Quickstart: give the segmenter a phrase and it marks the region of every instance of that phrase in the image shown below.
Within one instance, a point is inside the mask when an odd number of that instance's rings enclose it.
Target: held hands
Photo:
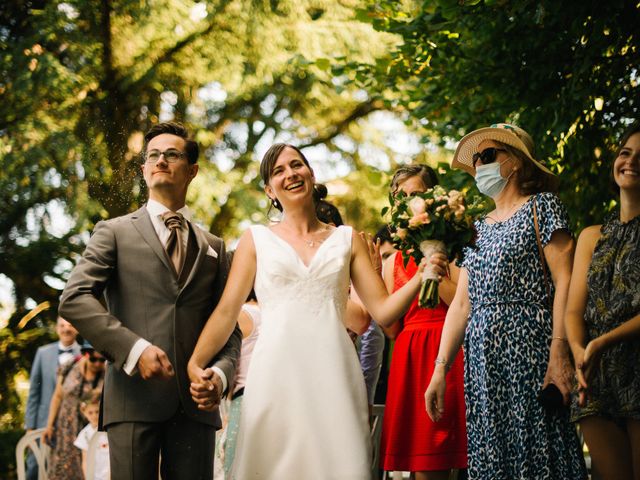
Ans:
[[[190,362],[188,366],[188,373],[191,380],[190,392],[194,401],[197,405],[199,410],[209,411],[214,411],[218,406],[222,397],[223,389],[222,379],[210,368],[203,369]]]
[[[168,379],[174,376],[174,369],[165,352],[157,346],[149,345],[143,351],[138,361],[137,367],[141,377],[146,380],[157,378],[163,380]]]
[[[559,390],[562,395],[564,406],[568,405],[570,401],[570,394],[572,387],[572,380],[574,375],[574,371],[570,360],[569,349],[565,341],[552,339],[550,357],[542,387],[544,389],[548,384],[553,383]]]

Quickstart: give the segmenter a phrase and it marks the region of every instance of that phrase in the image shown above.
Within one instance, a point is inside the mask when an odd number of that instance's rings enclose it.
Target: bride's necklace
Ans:
[[[325,238],[319,240],[315,239],[308,240],[302,237],[301,237],[303,242],[309,247],[312,248],[319,246],[327,239]],[[312,233],[311,235],[317,235],[318,233],[327,231],[330,227],[326,224],[325,226]]]
[[[307,247],[312,248],[318,247],[320,245],[326,240],[326,238],[318,239],[313,237],[317,235],[330,229],[329,225],[323,225],[317,230],[308,234],[308,238],[305,238],[301,235],[298,236]]]

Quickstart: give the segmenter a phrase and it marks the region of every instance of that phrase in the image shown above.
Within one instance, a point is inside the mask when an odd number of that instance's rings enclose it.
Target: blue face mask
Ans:
[[[511,175],[507,178],[502,177],[500,172],[501,164],[497,162],[494,162],[487,165],[481,165],[476,168],[475,181],[480,192],[495,199],[504,189]]]

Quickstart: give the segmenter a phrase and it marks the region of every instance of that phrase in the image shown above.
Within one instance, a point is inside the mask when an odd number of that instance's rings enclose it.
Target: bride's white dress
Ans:
[[[366,392],[363,377],[354,346],[347,333],[343,322],[349,290],[352,228],[344,226],[337,228],[320,246],[310,264],[306,267],[292,246],[263,226],[252,226],[251,230],[257,254],[255,289],[262,316],[261,331],[254,350],[247,376],[232,479],[361,480],[370,478],[370,449]]]

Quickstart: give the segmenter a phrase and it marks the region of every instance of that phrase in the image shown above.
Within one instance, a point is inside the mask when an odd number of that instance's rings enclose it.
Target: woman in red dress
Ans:
[[[381,467],[386,471],[409,471],[415,480],[447,480],[451,469],[464,469],[467,465],[467,449],[463,384],[463,354],[459,352],[447,375],[446,406],[444,418],[437,423],[432,422],[425,410],[424,394],[433,372],[443,326],[449,302],[453,299],[459,269],[451,264],[449,278],[443,278],[439,285],[440,303],[435,309],[419,308],[417,295],[406,314],[385,331],[386,335],[395,341],[389,374],[381,444]],[[393,193],[401,191],[408,195],[418,192],[422,192],[438,183],[436,173],[427,165],[412,165],[399,168],[393,177],[391,187]],[[401,252],[397,252],[384,264],[384,281],[390,293],[404,286],[418,268],[412,258],[404,268]]]

